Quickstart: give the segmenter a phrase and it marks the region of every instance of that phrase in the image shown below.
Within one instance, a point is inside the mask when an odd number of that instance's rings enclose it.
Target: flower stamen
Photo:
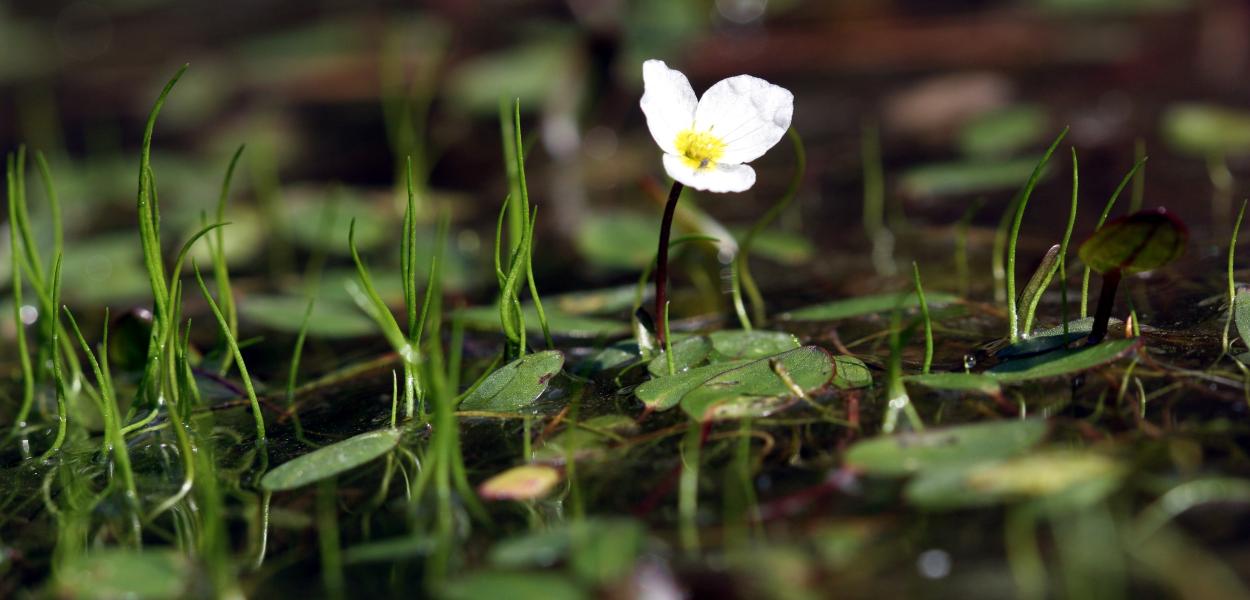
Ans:
[[[686,129],[677,134],[674,144],[683,162],[692,169],[701,170],[715,167],[719,159],[723,156],[726,145],[723,140],[707,131],[695,131],[691,129]]]

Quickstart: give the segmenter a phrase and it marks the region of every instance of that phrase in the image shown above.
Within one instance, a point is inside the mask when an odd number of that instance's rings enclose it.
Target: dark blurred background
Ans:
[[[164,81],[184,62],[192,65],[170,98],[157,126],[154,157],[166,228],[190,230],[214,204],[227,162],[237,145],[248,144],[230,203],[232,260],[248,273],[278,277],[323,254],[342,257],[348,216],[362,220],[362,243],[378,251],[397,233],[402,157],[415,156],[423,207],[450,207],[458,224],[455,245],[466,265],[452,284],[467,287],[490,270],[473,267],[491,241],[495,215],[507,189],[499,120],[501,102],[520,98],[529,155],[530,194],[541,208],[538,264],[548,271],[544,284],[558,291],[592,281],[627,281],[649,257],[659,208],[646,182],[663,184],[660,161],[637,106],[641,61],[654,56],[687,73],[698,92],[725,76],[748,72],[789,88],[796,94],[794,127],[805,139],[809,161],[798,208],[781,223],[798,241],[779,236],[765,256],[794,269],[821,270],[810,260],[830,248],[867,248],[860,226],[861,140],[865,127],[880,127],[892,223],[919,238],[943,238],[975,198],[987,202],[972,222],[991,228],[1049,140],[1065,125],[1073,127],[1067,141],[1081,151],[1085,210],[1095,212],[1132,161],[1138,140],[1151,152],[1146,201],[1180,210],[1201,232],[1228,212],[1212,195],[1236,196],[1250,141],[1250,5],[1240,0],[845,0],[638,0],[445,0],[428,2],[225,0],[214,2],[159,0],[74,1],[6,0],[0,7],[0,146],[10,152],[21,142],[48,154],[67,215],[67,239],[88,249],[132,230],[137,151],[146,114]],[[795,154],[785,141],[756,164],[760,183],[746,195],[701,196],[702,207],[732,229],[749,224],[789,185]],[[1036,203],[1036,220],[1059,223],[1066,200],[1066,155]],[[117,268],[134,257],[113,262],[94,290],[102,301],[140,295],[143,277],[127,292]],[[82,266],[84,276],[100,274],[99,264]]]

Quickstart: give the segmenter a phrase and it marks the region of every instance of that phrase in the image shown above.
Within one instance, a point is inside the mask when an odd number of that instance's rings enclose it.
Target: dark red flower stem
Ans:
[[[1087,345],[1093,345],[1103,340],[1108,332],[1109,322],[1114,304],[1116,292],[1122,276],[1121,269],[1114,269],[1102,274],[1103,282],[1095,315],[1090,335],[1087,339]]]
[[[668,328],[668,321],[665,307],[667,303],[668,263],[668,251],[670,243],[671,229],[676,207],[684,187],[682,183],[675,181],[670,191],[663,216],[657,252],[657,264],[655,272],[655,322],[657,323],[656,338],[660,347],[664,347],[665,339],[665,332]]]

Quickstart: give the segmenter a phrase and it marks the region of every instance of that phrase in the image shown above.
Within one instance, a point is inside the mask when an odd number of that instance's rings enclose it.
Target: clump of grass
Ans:
[[[417,225],[415,190],[412,184],[412,170],[410,162],[407,170],[408,186],[408,199],[404,215],[401,248],[401,274],[408,328],[406,332],[402,329],[387,305],[376,290],[368,270],[355,245],[355,219],[350,223],[348,241],[350,251],[357,270],[357,279],[349,288],[358,306],[376,322],[385,337],[399,355],[403,366],[404,420],[411,420],[419,414],[425,415],[425,386],[421,376],[422,352],[421,347],[430,310],[440,292],[437,276],[439,263],[446,236],[446,219],[440,224],[435,251],[432,258],[423,302],[418,306],[415,276]]]
[[[1068,133],[1069,128],[1065,127],[1048,148],[1012,204],[1014,214],[1011,229],[1007,239],[1006,272],[1006,295],[1009,326],[1009,340],[1016,343],[1021,338],[1016,291],[1016,251],[1019,234],[1023,221],[1024,214],[1033,191],[1040,179],[1049,160],[1060,143]]]
[[[882,427],[882,434],[892,434],[896,427],[899,414],[904,413],[912,429],[919,432],[925,428],[907,392],[903,381],[902,350],[904,343],[904,328],[902,324],[901,309],[896,306],[891,315],[889,333],[889,354],[886,372],[886,390],[887,405]],[[900,294],[900,303],[905,296]]]
[[[235,336],[231,332],[226,317],[209,291],[203,279],[197,266],[193,265],[193,269],[196,281],[212,313],[225,340],[228,349],[233,355],[241,376],[253,414],[258,441],[263,445],[266,441],[266,433],[264,419],[258,398]]]
[[[225,230],[218,227],[209,243],[211,251],[214,278],[217,288],[217,295],[231,333],[237,340],[238,334],[238,315],[231,287],[228,266],[225,254]],[[216,207],[215,223],[225,223],[225,212],[232,180],[239,161],[246,146],[240,145],[233,155],[228,165],[222,184]],[[226,375],[234,358],[233,352],[224,352],[218,371],[219,375]]]
[[[134,475],[120,420],[120,411],[108,363],[108,314],[106,309],[102,339],[97,354],[93,352],[82,333],[71,312],[66,307],[65,315],[80,346],[85,354],[100,387],[102,399],[98,406],[104,421],[103,453],[112,455],[116,470],[121,480],[124,498],[129,509],[132,533],[131,546],[141,546],[140,502]]]
[[[1027,337],[1031,334],[1035,315],[1042,296],[1057,272],[1060,276],[1060,282],[1063,326],[1066,330],[1068,326],[1067,309],[1067,291],[1066,258],[1078,210],[1079,166],[1075,148],[1072,152],[1072,186],[1069,212],[1062,240],[1048,252],[1034,276],[1036,280],[1040,274],[1036,287],[1031,280],[1022,298],[1025,309],[1021,329],[1023,337]]]
[[[533,242],[538,208],[530,206],[525,170],[525,156],[520,123],[520,102],[515,100],[509,123],[507,111],[501,106],[501,128],[504,133],[505,158],[511,191],[503,203],[497,224],[494,254],[495,273],[500,290],[499,303],[501,327],[507,341],[506,356],[510,361],[526,354],[527,332],[520,301],[522,277],[527,285],[548,348],[554,348],[554,343],[533,273]],[[509,251],[504,253],[503,234],[506,218],[509,231]],[[506,263],[502,260],[504,255],[508,256]]]

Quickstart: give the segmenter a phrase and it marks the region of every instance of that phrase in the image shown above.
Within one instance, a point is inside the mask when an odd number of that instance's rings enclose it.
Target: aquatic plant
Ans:
[[[674,181],[665,206],[657,253],[655,314],[662,322],[657,332],[662,341],[667,324],[668,249],[674,212],[684,187],[719,193],[745,191],[755,185],[755,171],[746,163],[757,159],[778,142],[789,127],[793,112],[793,95],[787,90],[750,75],[741,75],[722,80],[709,88],[701,98],[696,96],[686,76],[658,60],[649,60],[643,63],[644,93],[640,101],[651,135],[664,153],[662,159],[665,170]]]

